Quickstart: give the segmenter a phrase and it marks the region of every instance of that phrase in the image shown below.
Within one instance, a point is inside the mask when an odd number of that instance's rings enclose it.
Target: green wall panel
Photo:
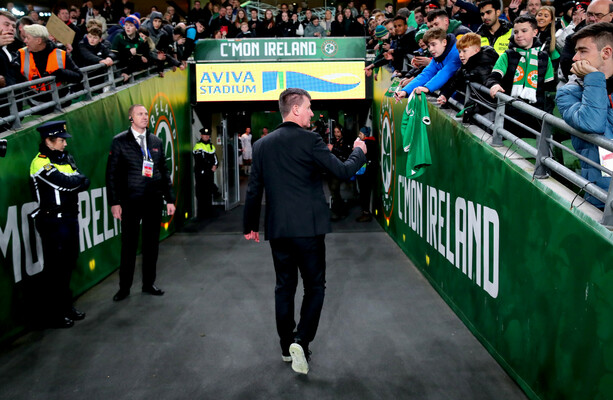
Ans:
[[[432,164],[422,176],[413,181],[405,178],[406,155],[403,151],[400,127],[406,101],[398,104],[382,95],[389,81],[386,76],[375,83],[375,115],[381,150],[381,205],[377,211],[381,224],[471,330],[532,398],[555,399],[613,399],[612,359],[613,347],[613,269],[609,257],[612,253],[613,236],[610,232],[576,209],[570,209],[570,204],[477,138],[463,126],[430,104],[431,122],[429,130]]]
[[[75,295],[82,293],[110,274],[118,267],[120,250],[120,226],[113,218],[106,200],[105,174],[108,153],[113,136],[129,127],[128,108],[133,104],[141,104],[150,110],[150,127],[165,143],[167,163],[173,172],[173,183],[177,198],[177,212],[174,217],[164,216],[160,239],[167,237],[188,218],[191,207],[191,123],[188,99],[187,72],[168,73],[164,79],[153,78],[53,118],[67,120],[67,130],[74,136],[68,142],[67,150],[73,154],[79,167],[91,180],[91,187],[80,195],[80,252],[77,269],[73,273],[71,286]],[[0,184],[4,189],[0,193],[0,341],[7,341],[23,328],[21,314],[30,307],[36,307],[36,295],[31,289],[43,265],[38,259],[42,253],[39,240],[25,218],[36,206],[29,184],[29,165],[37,153],[40,138],[36,128],[37,124],[8,136],[8,152],[5,159],[0,159]]]

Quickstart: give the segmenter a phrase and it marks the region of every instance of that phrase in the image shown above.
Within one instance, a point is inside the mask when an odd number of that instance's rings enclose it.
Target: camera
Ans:
[[[1,140],[0,141],[0,157],[5,157],[7,150],[7,140],[3,139]]]

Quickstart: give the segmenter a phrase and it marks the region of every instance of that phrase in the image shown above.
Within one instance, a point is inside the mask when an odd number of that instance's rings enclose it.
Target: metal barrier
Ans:
[[[534,177],[538,179],[547,179],[552,171],[564,178],[577,187],[580,191],[585,191],[605,204],[602,217],[599,222],[610,229],[613,229],[613,185],[609,186],[608,192],[573,171],[553,158],[553,149],[555,148],[568,153],[607,174],[613,175],[612,171],[588,159],[551,138],[553,127],[613,152],[613,140],[607,139],[603,135],[583,133],[571,127],[563,120],[533,106],[500,92],[496,96],[496,104],[481,99],[485,94],[485,99],[491,99],[488,88],[482,85],[474,83],[469,83],[465,92],[458,92],[465,96],[463,104],[453,98],[449,98],[449,104],[459,110],[464,110],[470,100],[495,114],[493,121],[481,114],[474,114],[472,118],[478,125],[491,131],[492,135],[491,145],[495,147],[503,145],[503,138],[509,140],[519,148],[535,158],[535,166]],[[537,131],[505,114],[506,105],[511,105],[515,108],[537,118],[541,123],[541,131]],[[508,120],[534,135],[537,139],[537,145],[534,147],[504,128],[504,120]]]
[[[121,73],[125,70],[113,65],[109,67],[101,64],[79,68],[83,75],[83,81],[78,83],[58,86],[55,83],[55,76],[50,76],[5,87],[0,90],[0,135],[4,132],[21,128],[23,119],[32,115],[38,115],[42,112],[47,113],[51,109],[56,112],[61,112],[63,108],[76,99],[91,100],[95,96],[110,91],[115,91],[119,85],[124,83]],[[140,77],[157,74],[156,66],[151,66],[144,70],[132,73],[126,84],[133,83]],[[31,87],[45,87],[46,91],[37,91]]]

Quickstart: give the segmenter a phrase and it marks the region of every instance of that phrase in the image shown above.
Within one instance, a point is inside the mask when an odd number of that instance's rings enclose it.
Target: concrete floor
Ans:
[[[353,209],[350,218],[334,224],[335,232],[327,236],[327,293],[318,334],[311,346],[313,353],[310,373],[306,376],[298,376],[282,361],[274,321],[274,273],[268,244],[247,242],[240,233],[242,211],[240,207],[211,221],[190,225],[161,244],[157,284],[167,292],[161,297],[140,294],[140,284],[135,284],[130,298],[118,303],[111,300],[118,287],[117,272],[78,299],[76,306],[87,313],[87,318],[70,329],[37,331],[26,334],[0,353],[0,399],[105,399],[437,399],[526,399],[525,395],[485,350],[387,235],[376,223],[358,224],[352,221],[360,210]],[[136,283],[141,273],[137,268]]]

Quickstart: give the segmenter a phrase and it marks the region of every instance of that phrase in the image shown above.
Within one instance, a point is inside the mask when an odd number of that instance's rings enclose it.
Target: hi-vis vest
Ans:
[[[512,29],[509,29],[507,32],[496,39],[494,44],[489,43],[488,37],[481,36],[481,46],[489,46],[493,47],[496,52],[500,55],[505,52],[508,48],[510,40],[512,33]]]
[[[39,79],[41,75],[36,66],[33,56],[26,46],[23,48],[19,49],[21,65],[21,74],[29,80]],[[50,74],[56,70],[65,68],[66,62],[66,52],[56,48],[49,53],[46,68],[46,72]],[[37,91],[45,91],[49,90],[45,84],[31,86],[31,88]],[[61,82],[57,82],[56,86],[60,86]]]

